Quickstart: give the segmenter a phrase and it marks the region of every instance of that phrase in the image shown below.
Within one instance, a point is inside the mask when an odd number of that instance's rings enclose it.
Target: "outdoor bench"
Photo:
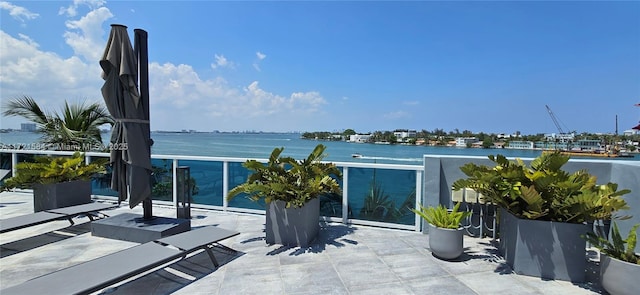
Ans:
[[[202,249],[206,251],[216,267],[219,266],[210,248],[216,246],[236,252],[229,248],[217,243],[240,233],[212,226],[207,226],[142,244],[117,252],[47,274],[30,280],[23,283],[0,291],[1,295],[20,294],[86,294],[98,291],[116,283],[172,262],[177,259],[183,259],[190,253]]]
[[[67,219],[74,226],[73,218],[82,215],[86,215],[92,222],[98,211],[119,207],[117,204],[99,203],[88,203],[79,205],[47,210],[29,214],[17,216],[0,220],[0,233],[3,233],[28,227],[54,221]]]

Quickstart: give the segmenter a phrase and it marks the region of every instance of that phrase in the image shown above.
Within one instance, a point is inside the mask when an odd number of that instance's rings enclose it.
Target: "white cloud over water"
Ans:
[[[205,131],[216,130],[230,131],[235,130],[253,130],[276,131],[304,130],[303,123],[296,125],[290,122],[309,122],[317,114],[321,115],[327,102],[320,93],[313,91],[294,91],[288,94],[280,94],[261,87],[257,80],[244,85],[233,85],[223,76],[205,77],[188,64],[150,61],[149,69],[150,73],[151,127],[155,130],[170,130],[193,129]],[[66,31],[60,34],[62,39],[73,51],[73,56],[64,56],[49,48],[42,48],[38,41],[25,34],[12,35],[0,29],[0,86],[3,103],[9,99],[24,95],[32,96],[43,108],[58,110],[66,100],[103,101],[100,90],[102,86],[101,70],[97,62],[102,56],[108,35],[107,21],[115,17],[102,1],[75,1],[72,5],[60,9],[59,13],[70,18],[65,22]],[[215,54],[211,68],[234,68],[237,64],[229,60],[223,54]],[[0,128],[18,128],[24,118],[2,117]],[[254,67],[259,70],[258,63],[267,57],[264,53],[256,52]]]

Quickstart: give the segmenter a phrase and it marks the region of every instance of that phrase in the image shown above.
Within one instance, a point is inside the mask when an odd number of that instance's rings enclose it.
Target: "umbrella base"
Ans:
[[[183,219],[160,217],[157,216],[150,219],[144,219],[142,215],[130,213],[121,214],[95,221],[91,223],[92,236],[94,236],[127,241],[139,243],[144,243],[172,235],[188,231],[191,229],[191,222],[187,219]]]

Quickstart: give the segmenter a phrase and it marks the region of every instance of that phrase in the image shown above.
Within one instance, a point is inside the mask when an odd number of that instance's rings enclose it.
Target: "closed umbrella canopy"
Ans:
[[[105,81],[102,91],[105,103],[115,122],[112,131],[110,143],[111,152],[110,157],[113,172],[111,188],[119,193],[119,201],[127,200],[127,192],[129,189],[129,205],[131,209],[151,195],[151,187],[150,176],[152,170],[150,156],[150,133],[148,103],[142,100],[137,86],[138,73],[137,56],[133,49],[128,35],[126,26],[118,25],[112,25],[110,36],[100,64],[103,70],[102,77]]]

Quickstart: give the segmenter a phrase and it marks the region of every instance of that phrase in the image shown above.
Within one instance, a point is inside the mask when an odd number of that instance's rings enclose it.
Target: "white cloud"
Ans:
[[[235,68],[235,64],[222,55],[215,54],[214,57],[215,61],[211,65],[211,66],[213,69],[220,68],[225,68],[223,67],[231,68]]]
[[[101,100],[99,88],[102,81],[100,77],[100,69],[97,63],[93,65],[85,63],[77,57],[64,58],[52,52],[39,51],[38,45],[27,36],[21,35],[19,40],[1,31],[0,31],[0,75],[0,88],[2,88],[2,100],[24,95],[30,95],[44,106],[53,106],[57,108],[63,103],[65,99],[72,100],[78,99]]]
[[[101,25],[107,20],[113,17],[113,15],[107,7],[101,7],[91,11],[78,20],[70,20],[66,22],[66,27],[71,30],[64,33],[64,37],[67,44],[74,50],[75,54],[83,56],[87,61],[96,62],[101,58],[104,51],[105,41],[105,33]]]
[[[405,105],[412,106],[419,105],[419,101],[403,101],[402,104]]]
[[[30,45],[34,47],[39,47],[39,44],[38,44],[28,36],[21,33],[18,34],[19,37]]]
[[[74,17],[78,14],[77,10],[79,6],[83,5],[88,7],[92,10],[103,6],[107,2],[103,0],[74,0],[72,4],[70,6],[66,7],[61,7],[59,10],[59,15],[66,15],[69,17]]]
[[[256,51],[256,56],[258,59],[257,61],[252,64],[252,65],[256,71],[260,72],[261,70],[259,63],[261,61],[265,59],[266,58],[266,54],[264,54],[258,51],[257,53]]]
[[[9,15],[10,15],[15,19],[24,22],[27,20],[35,19],[36,18],[40,16],[38,15],[40,14],[31,12],[27,9],[23,7],[11,4],[10,2],[2,1],[0,1],[0,9],[9,11]]]
[[[254,130],[277,131],[304,130],[304,124],[312,124],[324,115],[323,108],[327,103],[320,93],[313,91],[298,91],[284,95],[274,93],[260,87],[257,80],[243,87],[232,85],[223,77],[203,78],[189,65],[151,62],[149,66],[150,78],[150,97],[152,129],[175,130],[186,129],[209,130]],[[108,36],[102,32],[106,20],[113,16],[106,7],[99,7],[78,19],[67,21],[68,32],[64,33],[64,39],[74,51],[74,56],[64,57],[54,52],[40,48],[39,44],[28,35],[20,34],[13,36],[0,29],[0,85],[3,100],[25,95],[31,96],[44,108],[58,110],[66,100],[86,99],[90,101],[103,101],[100,89],[104,83],[98,61],[102,54]],[[13,117],[2,117],[2,128],[17,128],[24,119]],[[215,55],[215,66],[228,66],[234,64],[222,55]],[[294,125],[290,122],[301,122]]]
[[[259,87],[259,82],[255,81],[241,89],[231,86],[223,77],[207,80],[201,79],[191,66],[182,64],[180,65],[151,63],[150,68],[150,92],[152,112],[165,113],[160,109],[174,110],[166,115],[184,114],[181,118],[188,118],[190,114],[198,114],[206,121],[217,119],[240,122],[244,119],[261,120],[268,122],[268,118],[274,115],[287,116],[319,112],[320,107],[326,103],[325,99],[317,92],[296,92],[287,97],[269,92]],[[266,127],[259,123],[254,127]],[[162,118],[172,122],[170,118]]]

